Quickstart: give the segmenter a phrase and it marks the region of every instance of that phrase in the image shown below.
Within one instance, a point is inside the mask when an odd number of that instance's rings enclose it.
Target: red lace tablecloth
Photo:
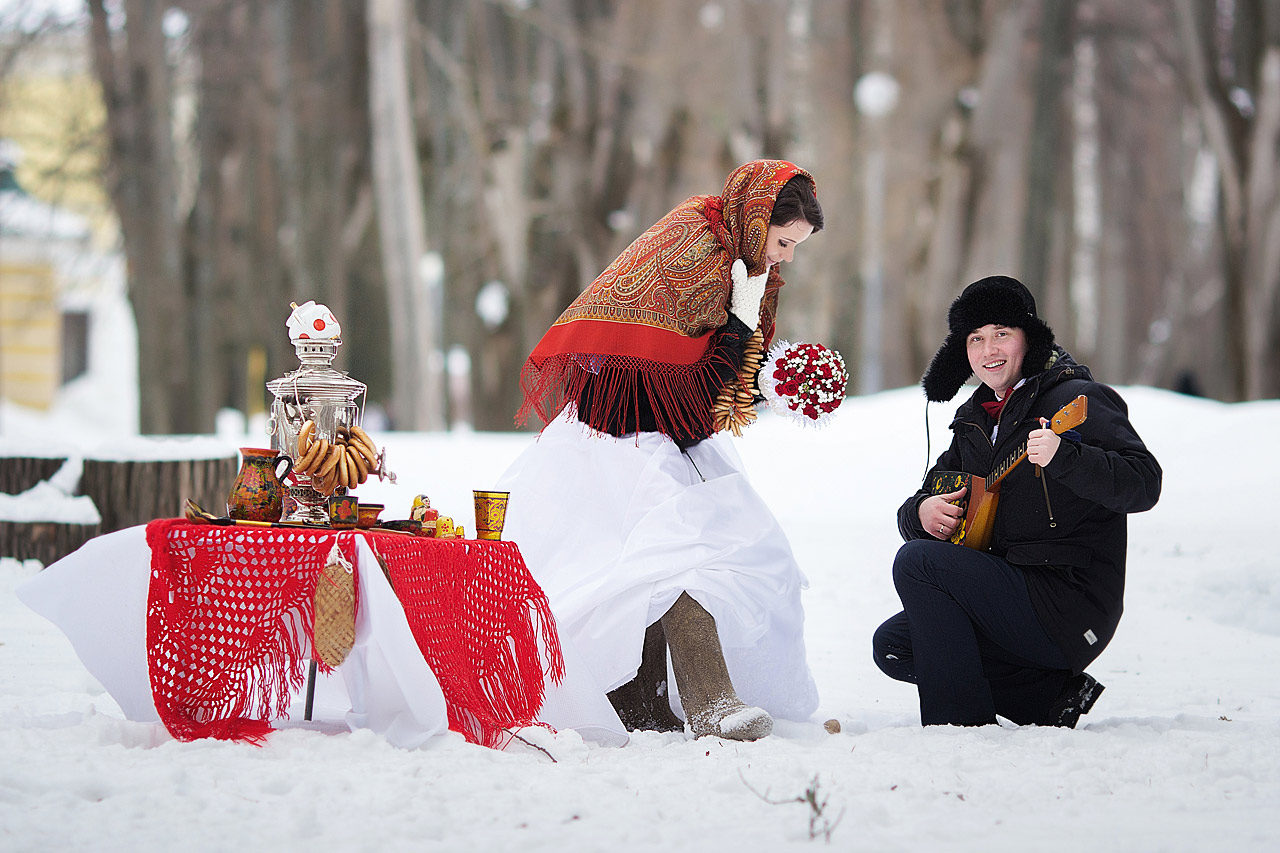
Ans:
[[[147,617],[148,666],[156,708],[167,729],[180,740],[208,737],[262,742],[274,718],[285,716],[290,696],[302,687],[311,646],[315,584],[335,545],[349,564],[357,566],[355,536],[365,536],[393,584],[419,647],[437,677],[448,706],[450,726],[474,742],[497,746],[506,729],[532,724],[543,701],[546,675],[559,682],[563,675],[563,661],[547,598],[530,576],[514,543],[471,540],[436,540],[389,533],[199,525],[180,520],[160,520],[146,527],[152,560]],[[546,651],[545,673],[538,642],[541,637]]]
[[[544,667],[538,653],[540,636],[547,653],[546,675],[558,684],[564,677],[564,665],[555,624],[546,596],[531,576],[515,543],[483,540],[439,540],[373,532],[370,544],[385,568],[420,649],[436,677],[446,699],[451,730],[462,732],[470,741],[492,746],[501,745],[504,729],[533,722],[544,700]]]

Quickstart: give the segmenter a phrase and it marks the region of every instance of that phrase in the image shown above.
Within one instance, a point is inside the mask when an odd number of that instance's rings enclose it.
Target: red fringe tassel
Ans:
[[[206,737],[262,744],[271,729],[269,720],[286,716],[291,696],[304,685],[306,663],[313,641],[315,585],[338,533],[194,525],[180,519],[152,521],[146,528],[153,561],[147,613],[148,667],[155,705],[164,727],[177,739],[187,741]],[[343,553],[355,564],[349,541]]]
[[[567,404],[577,401],[589,382],[591,386],[591,425],[603,431],[618,435],[636,431],[642,396],[650,402],[657,431],[667,435],[685,437],[707,437],[715,431],[712,404],[722,384],[716,369],[733,368],[717,347],[711,346],[699,360],[689,365],[674,365],[625,356],[558,354],[547,358],[539,365],[527,360],[520,379],[525,400],[515,420],[523,426],[531,412],[536,413],[545,425],[557,416]]]
[[[496,748],[503,746],[509,729],[533,725],[545,698],[545,679],[558,683],[564,678],[564,661],[548,600],[529,573],[515,543],[494,541],[449,541],[381,535],[374,537],[373,547],[383,558],[413,633],[446,698],[451,729],[462,733],[469,741]],[[546,668],[539,651],[539,637],[546,648]]]

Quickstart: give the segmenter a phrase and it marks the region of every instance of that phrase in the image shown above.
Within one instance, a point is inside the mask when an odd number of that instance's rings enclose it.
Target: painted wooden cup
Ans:
[[[507,491],[488,491],[474,490],[475,526],[477,539],[500,540],[504,525],[509,495]]]
[[[328,508],[331,528],[349,528],[357,526],[358,521],[358,499],[353,495],[334,495],[328,498]]]

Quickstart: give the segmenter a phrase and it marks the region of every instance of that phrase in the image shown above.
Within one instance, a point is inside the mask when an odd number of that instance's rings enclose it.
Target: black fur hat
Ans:
[[[1034,298],[1028,289],[1016,279],[1004,276],[991,276],[969,284],[951,305],[948,314],[949,334],[933,358],[922,379],[922,384],[928,401],[944,402],[952,399],[972,373],[967,357],[966,338],[971,331],[989,324],[1020,328],[1025,332],[1028,349],[1021,368],[1023,377],[1033,376],[1044,369],[1053,350],[1054,336],[1051,328],[1038,318]]]

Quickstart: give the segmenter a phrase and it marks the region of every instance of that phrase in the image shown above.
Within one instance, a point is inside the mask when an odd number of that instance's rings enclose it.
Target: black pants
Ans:
[[[1040,724],[1072,673],[1065,655],[1043,630],[1030,600],[1021,570],[998,557],[942,541],[916,539],[901,546],[895,559],[892,577],[905,610],[887,620],[873,634],[874,662],[889,677],[918,685],[922,723],[967,725],[993,722],[997,714],[1019,724]]]

